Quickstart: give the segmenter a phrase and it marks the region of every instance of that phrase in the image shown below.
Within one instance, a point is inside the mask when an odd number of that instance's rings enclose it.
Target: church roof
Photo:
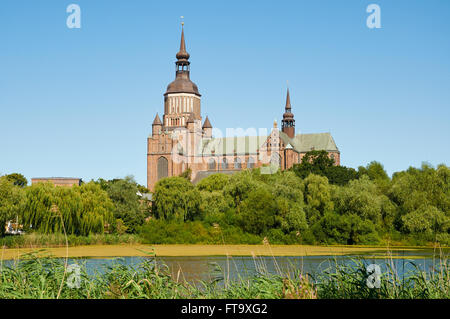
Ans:
[[[268,136],[244,136],[240,137],[236,137],[214,138],[205,140],[203,146],[203,156],[212,156],[231,155],[235,154],[239,155],[246,154],[257,154],[267,140]],[[334,140],[330,133],[298,134],[293,138],[291,138],[281,131],[279,131],[280,138],[284,143],[297,152],[301,153],[305,153],[312,150],[322,150],[339,152]]]
[[[198,90],[198,86],[193,82],[190,79],[187,73],[185,72],[178,72],[176,76],[176,79],[167,86],[167,89],[165,95],[169,94],[178,93],[189,93],[194,94],[198,96],[202,96],[201,95]]]
[[[203,155],[231,155],[236,154],[240,155],[245,154],[256,154],[258,150],[265,142],[267,140],[267,136],[241,136],[235,137],[214,138],[204,141],[206,142],[203,148]]]
[[[289,140],[293,141],[291,143],[296,151],[303,153],[314,150],[339,151],[337,147],[333,138],[330,133],[315,133],[313,134],[298,134],[293,138]]]

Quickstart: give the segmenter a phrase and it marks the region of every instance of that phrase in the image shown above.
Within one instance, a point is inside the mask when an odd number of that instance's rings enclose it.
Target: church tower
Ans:
[[[286,104],[285,107],[285,113],[283,114],[282,127],[282,132],[283,132],[289,136],[290,138],[294,138],[295,136],[295,123],[294,116],[291,109],[290,97],[289,88],[287,90]]]
[[[186,49],[184,33],[184,23],[182,23],[182,29],[180,46],[180,50],[176,55],[177,61],[175,62],[176,68],[176,77],[174,81],[168,85],[167,89],[164,95],[164,106],[163,125],[165,129],[170,130],[181,127],[186,127],[186,126],[192,114],[193,119],[201,121],[201,97],[197,85],[190,80],[190,64],[189,60],[190,56]]]

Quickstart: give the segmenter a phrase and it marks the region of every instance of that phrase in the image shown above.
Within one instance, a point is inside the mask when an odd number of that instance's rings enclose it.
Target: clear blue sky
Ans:
[[[288,79],[297,131],[305,133],[331,132],[341,152],[342,165],[354,167],[376,160],[382,162],[389,174],[425,162],[450,164],[450,4],[448,0],[412,1],[351,0],[307,1],[131,1],[43,0],[39,1],[1,0],[0,6],[0,175],[19,171],[27,177],[68,176],[86,179],[122,177],[131,173],[141,185],[146,183],[146,141],[156,112],[163,113],[163,92],[174,77],[174,63],[180,36],[180,15],[185,16],[185,31],[188,51],[191,55],[191,78],[199,87],[202,98],[202,113],[210,117],[213,126],[223,129],[230,127],[271,127],[274,119],[281,120],[285,99],[286,83]],[[66,7],[73,2],[81,6],[81,29],[68,29]],[[368,29],[366,7],[374,2],[381,7],[381,29]]]

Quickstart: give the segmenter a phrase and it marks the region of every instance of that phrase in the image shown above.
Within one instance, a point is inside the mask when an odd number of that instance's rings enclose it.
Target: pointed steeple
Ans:
[[[285,113],[283,114],[282,127],[282,132],[286,133],[292,139],[295,135],[295,125],[294,114],[292,113],[292,109],[290,99],[290,95],[289,88],[287,88],[287,92],[285,109]]]
[[[208,116],[207,115],[202,128],[204,129],[207,128],[212,128],[212,126],[209,120]]]
[[[159,114],[157,113],[154,120],[152,125],[162,125],[162,123],[160,119]]]
[[[291,110],[291,106],[290,97],[289,88],[287,88],[287,92],[286,103],[285,110],[288,111],[288,110],[290,111]]]
[[[189,63],[188,60],[190,56],[188,52],[187,54],[186,47],[184,33],[184,23],[182,23],[182,32],[181,36],[180,49],[178,53],[176,55],[177,61],[178,59],[177,63],[182,62]]]
[[[186,46],[184,32],[184,23],[182,23],[182,27],[180,47],[179,51],[176,55],[177,61],[175,62],[176,66],[176,77],[174,81],[168,85],[165,95],[173,93],[188,93],[197,95],[199,97],[201,96],[198,90],[197,85],[190,80],[190,60],[189,62],[190,55],[186,50]]]

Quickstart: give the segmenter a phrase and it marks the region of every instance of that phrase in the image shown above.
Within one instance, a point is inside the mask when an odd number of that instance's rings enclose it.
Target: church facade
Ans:
[[[154,191],[155,183],[162,178],[180,175],[187,169],[191,169],[191,180],[195,183],[203,178],[215,173],[231,174],[241,170],[262,167],[262,173],[270,173],[279,169],[285,170],[291,168],[295,163],[299,163],[306,152],[313,150],[325,150],[338,166],[340,163],[340,153],[330,133],[304,134],[295,134],[295,121],[291,106],[289,88],[287,91],[286,102],[280,131],[275,121],[271,131],[264,135],[218,137],[214,134],[212,124],[207,116],[203,122],[201,114],[201,95],[196,84],[190,80],[190,56],[186,49],[184,31],[182,27],[180,49],[177,55],[175,80],[169,84],[164,95],[164,112],[162,118],[156,113],[152,126],[152,132],[147,141],[147,186],[150,191]]]

